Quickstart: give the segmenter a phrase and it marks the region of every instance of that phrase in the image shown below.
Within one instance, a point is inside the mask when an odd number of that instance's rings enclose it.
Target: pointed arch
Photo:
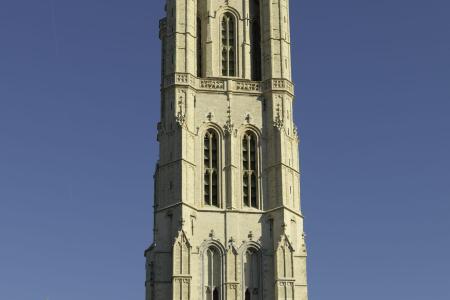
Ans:
[[[249,248],[246,252],[244,258],[243,256],[244,261],[243,265],[245,266],[243,271],[244,275],[244,279],[243,283],[246,290],[250,291],[250,299],[260,299],[259,295],[260,291],[260,284],[261,264],[259,251],[253,248]]]
[[[183,229],[179,234],[175,242],[174,247],[174,263],[173,265],[175,274],[184,275],[189,275],[190,273],[191,246],[187,237]]]
[[[223,14],[221,21],[221,46],[222,76],[232,77],[236,76],[236,65],[237,49],[236,45],[237,43],[237,21],[235,15],[228,11]]]
[[[238,281],[238,269],[239,259],[238,252],[234,245],[233,246],[232,244],[228,246],[226,254],[227,269],[226,272],[228,281],[234,281],[234,282]]]
[[[209,241],[205,243],[200,248],[202,255],[202,270],[203,285],[202,283],[203,291],[203,300],[223,300],[223,291],[224,269],[224,250],[222,246],[216,241]]]
[[[278,260],[277,264],[279,269],[278,272],[282,277],[286,278],[290,278],[294,276],[294,272],[293,255],[294,250],[290,241],[288,237],[284,233],[278,244],[277,253],[277,260]]]
[[[242,273],[242,294],[244,295],[244,299],[258,300],[263,299],[262,290],[263,292],[262,284],[263,280],[262,279],[263,274],[262,265],[262,258],[261,245],[255,242],[251,241],[244,244],[240,249],[240,254],[242,261],[241,267]]]
[[[211,127],[206,130],[203,139],[203,191],[204,205],[211,206],[220,207],[220,186],[219,182],[220,178],[220,163],[221,159],[220,142],[220,136],[217,130]]]
[[[255,131],[248,129],[243,133],[242,138],[242,145],[241,147],[242,151],[241,155],[242,161],[242,199],[244,207],[249,207],[259,209],[261,209],[259,193],[260,195],[259,182],[259,141],[258,136]]]

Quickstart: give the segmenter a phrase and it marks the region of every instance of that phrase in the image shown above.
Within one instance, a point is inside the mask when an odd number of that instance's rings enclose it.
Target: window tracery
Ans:
[[[258,208],[258,177],[257,154],[257,139],[255,134],[251,131],[247,131],[244,135],[242,141],[242,154],[243,176],[242,180],[243,192],[243,200],[244,206],[249,207]]]
[[[220,300],[220,290],[222,286],[222,261],[220,252],[215,246],[211,246],[205,251],[204,262],[204,282],[205,300]]]
[[[204,137],[204,155],[204,204],[210,206],[214,206],[219,207],[218,186],[219,154],[218,148],[219,144],[217,132],[210,128],[206,133]]]
[[[235,24],[236,26],[235,17],[230,13],[225,13],[222,19],[221,27],[222,55],[222,76],[236,76],[236,60],[235,58],[236,54],[235,45],[236,41],[236,37]]]
[[[260,299],[260,256],[258,250],[251,248],[249,248],[246,252],[243,258],[244,260],[244,282],[245,296],[245,300],[253,300]]]

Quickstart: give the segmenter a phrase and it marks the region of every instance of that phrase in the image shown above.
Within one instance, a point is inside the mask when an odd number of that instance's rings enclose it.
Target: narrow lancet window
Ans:
[[[257,156],[257,141],[256,137],[254,133],[249,131],[244,134],[242,142],[242,152],[243,174],[243,200],[244,206],[249,207],[258,208],[258,179]]]
[[[206,300],[220,300],[220,290],[222,286],[222,261],[220,253],[215,247],[211,247],[206,250],[204,260],[204,291]]]
[[[197,54],[197,77],[202,77],[203,69],[203,65],[202,67],[203,61],[203,52],[202,54],[203,49],[202,44],[202,24],[200,16],[198,19],[197,17],[197,50],[196,48]]]
[[[222,76],[236,76],[236,68],[235,64],[236,58],[235,59],[236,54],[235,45],[236,41],[235,30],[235,18],[231,13],[227,13],[223,16],[221,28],[222,42]]]
[[[205,205],[214,206],[219,207],[218,194],[218,166],[219,162],[218,157],[218,138],[217,134],[214,130],[210,129],[206,133],[204,137],[204,201]]]
[[[260,260],[258,251],[254,249],[248,249],[244,257],[244,278],[245,296],[245,300],[260,299],[259,295],[260,291]]]
[[[261,40],[260,5],[259,0],[250,0],[250,36],[251,58],[251,68],[252,80],[259,81],[261,80],[261,67],[262,63],[261,56]]]

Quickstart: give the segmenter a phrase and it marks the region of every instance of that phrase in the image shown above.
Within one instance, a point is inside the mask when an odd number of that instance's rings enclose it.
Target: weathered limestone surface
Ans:
[[[161,119],[158,125],[158,140],[160,144],[160,154],[155,173],[154,224],[154,243],[145,251],[147,272],[146,285],[146,300],[244,300],[248,299],[271,300],[307,300],[306,250],[300,202],[299,136],[293,118],[294,85],[291,81],[289,0],[166,0],[166,17],[160,21],[160,35],[162,46]],[[247,133],[254,137],[256,151],[254,155],[256,179],[251,185],[256,196],[254,205],[246,204],[245,166],[243,138]],[[216,205],[206,204],[206,164],[205,135],[214,131],[216,146],[213,162],[216,166],[214,186]],[[233,28],[228,30],[234,34],[231,61],[235,68],[235,76],[223,76],[224,18],[227,15],[234,19]],[[255,32],[251,24],[257,17],[260,23],[259,41],[261,73],[254,79]]]

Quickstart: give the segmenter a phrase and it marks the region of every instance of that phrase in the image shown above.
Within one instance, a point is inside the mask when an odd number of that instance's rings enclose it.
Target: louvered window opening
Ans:
[[[213,130],[209,130],[205,135],[204,140],[204,201],[205,205],[214,206],[219,207],[218,196],[218,139],[217,135]]]
[[[257,150],[256,152],[257,146],[256,144],[257,142],[255,135],[251,132],[247,132],[244,136],[242,142],[243,183],[243,201],[245,206],[249,207],[258,208],[257,193],[258,193],[257,184]]]
[[[235,55],[236,55],[235,46],[236,41],[235,32],[235,20],[233,15],[229,13],[224,15],[222,22],[222,27],[221,31],[222,39],[222,76],[236,76]]]

